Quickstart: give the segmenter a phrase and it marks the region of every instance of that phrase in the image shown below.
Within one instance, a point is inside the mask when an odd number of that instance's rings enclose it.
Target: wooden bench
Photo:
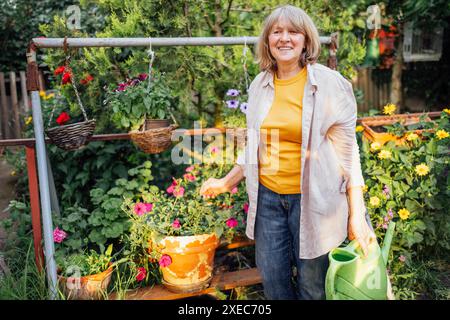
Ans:
[[[219,272],[214,274],[209,287],[201,291],[190,293],[175,293],[170,291],[162,285],[156,285],[152,287],[139,288],[125,293],[125,296],[120,296],[116,293],[112,293],[109,297],[110,300],[122,299],[129,300],[171,300],[203,295],[213,293],[217,290],[229,290],[234,288],[255,285],[261,283],[261,277],[259,271],[255,268],[249,268],[236,271],[224,272]],[[252,240],[241,238],[242,239],[237,239],[231,243],[224,243],[216,250],[230,250],[254,245],[254,241]]]

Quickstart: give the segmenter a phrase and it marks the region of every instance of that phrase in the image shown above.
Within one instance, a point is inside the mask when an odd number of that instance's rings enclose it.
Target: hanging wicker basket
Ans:
[[[73,71],[69,65],[70,57],[68,53],[67,37],[64,38],[64,50],[66,54],[66,59],[65,63],[66,71],[70,73],[70,84],[74,90],[78,105],[82,112],[84,119],[84,121],[76,123],[51,127],[50,128],[56,106],[56,102],[54,105],[48,122],[48,128],[46,131],[47,136],[48,136],[53,144],[62,149],[67,151],[80,149],[88,143],[90,138],[93,134],[95,129],[96,123],[95,119],[89,120],[77,89],[75,77]]]
[[[88,143],[89,139],[93,134],[95,129],[96,121],[94,120],[88,120],[82,122],[54,127],[46,130],[46,133],[52,142],[54,144],[60,148],[67,151],[80,149]]]
[[[146,153],[153,154],[160,153],[166,150],[171,146],[172,142],[171,138],[172,136],[172,131],[176,129],[179,126],[175,124],[172,124],[166,127],[155,128],[144,130],[134,130],[129,132],[130,138],[140,149]]]

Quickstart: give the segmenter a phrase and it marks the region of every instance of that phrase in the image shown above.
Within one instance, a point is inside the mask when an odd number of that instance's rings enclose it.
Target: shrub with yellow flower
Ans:
[[[422,163],[423,164],[420,164],[415,167],[415,171],[419,176],[423,176],[428,174],[429,172],[429,168],[426,164]]]
[[[403,220],[407,219],[410,215],[410,213],[407,209],[403,208],[398,211],[399,217]]]
[[[448,114],[450,114],[450,109],[446,108],[444,108],[443,111],[444,112]]]
[[[444,130],[438,130],[436,133],[436,135],[438,139],[439,140],[449,137],[449,133]]]
[[[364,127],[360,125],[359,125],[357,126],[356,127],[356,132],[360,132],[364,131]]]
[[[42,90],[40,90],[39,93],[40,97],[45,97],[46,96],[46,92]]]
[[[28,116],[30,117],[26,118],[25,123],[26,125],[30,125],[28,124],[32,123],[32,116]]]
[[[396,107],[396,105],[391,103],[388,104],[383,107],[383,113],[387,115],[391,115],[395,113]]]
[[[390,151],[386,150],[381,150],[378,155],[378,158],[381,159],[390,159],[392,155],[392,153]]]
[[[409,133],[406,137],[406,138],[408,141],[412,141],[417,139],[420,137],[415,133]]]
[[[376,142],[371,143],[370,148],[371,151],[377,151],[381,149],[381,144],[379,142],[375,141]]]
[[[380,200],[377,196],[373,196],[372,198],[371,196],[369,202],[371,206],[375,207],[379,206],[380,202]]]
[[[362,191],[363,189],[363,193],[367,192],[368,190],[368,186],[366,185],[364,185]]]

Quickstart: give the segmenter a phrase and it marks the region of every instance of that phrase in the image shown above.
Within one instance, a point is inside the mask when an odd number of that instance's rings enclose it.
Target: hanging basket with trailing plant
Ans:
[[[109,90],[105,102],[112,110],[112,120],[115,125],[120,128],[129,130],[129,135],[132,141],[144,152],[153,154],[162,152],[169,148],[172,143],[171,139],[173,130],[178,127],[177,122],[172,113],[171,109],[175,103],[175,100],[172,93],[164,81],[163,75],[152,70],[152,65],[154,58],[154,52],[149,49],[149,60],[148,74],[142,73],[121,83],[116,87]],[[173,121],[169,120],[169,115]]]
[[[70,83],[74,90],[78,105],[82,112],[84,121],[69,124],[65,124],[70,118],[66,112],[62,112],[56,119],[58,126],[51,127],[56,106],[56,102],[54,105],[48,122],[48,127],[45,132],[53,144],[64,150],[76,150],[81,148],[87,144],[95,129],[96,123],[95,119],[88,119],[85,109],[81,101],[77,88],[73,71],[70,67],[70,56],[67,55],[67,38],[64,39],[64,49],[66,53],[66,60],[65,65],[55,70],[55,75],[62,74],[62,79],[61,81],[62,85]]]

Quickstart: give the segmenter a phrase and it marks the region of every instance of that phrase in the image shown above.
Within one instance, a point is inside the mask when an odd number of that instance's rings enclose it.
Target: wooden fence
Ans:
[[[356,76],[352,80],[353,88],[356,89],[361,90],[363,94],[363,99],[358,104],[358,112],[366,112],[370,109],[379,109],[383,106],[390,102],[389,100],[390,92],[390,80],[383,77],[379,77],[378,79],[373,76],[373,70],[370,68],[359,68]]]
[[[21,130],[23,126],[25,115],[29,114],[31,103],[26,87],[26,71],[21,71],[17,72],[12,71],[8,72],[0,72],[0,139],[16,139],[21,138]],[[40,90],[45,90],[44,79],[41,71],[39,79]]]

